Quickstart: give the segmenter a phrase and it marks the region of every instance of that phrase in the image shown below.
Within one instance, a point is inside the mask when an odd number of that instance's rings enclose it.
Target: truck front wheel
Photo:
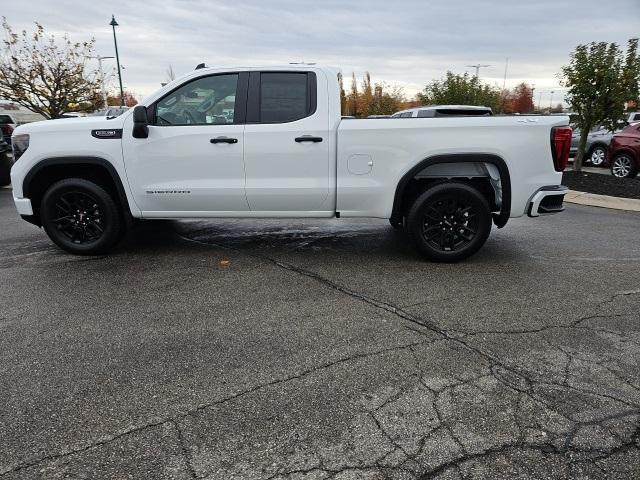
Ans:
[[[411,207],[407,216],[407,229],[410,236],[421,252],[428,260],[440,262],[454,262],[467,258],[477,252],[488,238],[492,226],[491,212],[486,198],[476,189],[463,183],[450,182],[436,185],[428,189],[417,198]]]
[[[96,183],[80,178],[70,178],[56,182],[48,188],[42,198],[40,209],[41,222],[45,231],[54,243],[70,253],[82,255],[94,255],[106,253],[120,238],[124,230],[122,215],[111,195]]]

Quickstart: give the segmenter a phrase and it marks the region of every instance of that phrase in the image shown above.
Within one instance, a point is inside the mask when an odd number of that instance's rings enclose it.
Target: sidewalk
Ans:
[[[569,190],[564,199],[565,202],[584,205],[621,210],[640,212],[640,200],[609,196],[570,190]]]

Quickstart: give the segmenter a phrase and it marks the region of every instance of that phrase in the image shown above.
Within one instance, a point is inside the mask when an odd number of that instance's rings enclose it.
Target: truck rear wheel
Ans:
[[[454,262],[467,258],[477,252],[487,240],[492,226],[491,212],[486,198],[476,189],[466,184],[452,182],[439,184],[427,190],[417,198],[411,207],[407,216],[407,231],[418,248],[427,259],[438,262]]]
[[[52,241],[65,250],[71,253],[81,255],[95,255],[105,253],[116,244],[124,230],[122,215],[111,195],[96,183],[80,178],[71,178],[56,182],[47,189],[41,201],[40,214],[42,224],[45,231]]]

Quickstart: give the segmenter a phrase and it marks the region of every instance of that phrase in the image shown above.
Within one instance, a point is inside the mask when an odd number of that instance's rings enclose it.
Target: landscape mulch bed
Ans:
[[[571,190],[611,196],[627,198],[640,199],[640,179],[622,179],[607,175],[594,173],[565,171],[562,178],[562,184],[568,186]]]

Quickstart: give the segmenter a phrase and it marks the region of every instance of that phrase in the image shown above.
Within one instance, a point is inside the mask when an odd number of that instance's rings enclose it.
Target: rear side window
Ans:
[[[421,118],[430,118],[434,117],[434,113],[436,113],[432,110],[419,110],[418,113],[418,117]]]
[[[2,124],[13,123],[13,122],[10,116],[8,115],[0,115],[0,123]]]
[[[413,114],[413,112],[405,112],[400,115],[401,118],[411,118]]]
[[[290,122],[304,118],[313,113],[310,98],[310,90],[311,86],[306,72],[263,72],[260,76],[259,114],[261,123],[281,123]]]

